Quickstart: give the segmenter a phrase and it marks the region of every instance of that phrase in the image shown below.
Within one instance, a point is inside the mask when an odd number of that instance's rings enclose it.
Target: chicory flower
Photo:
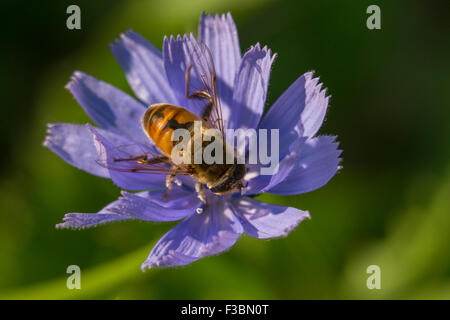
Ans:
[[[118,220],[137,219],[148,221],[182,221],[159,240],[142,266],[142,270],[155,266],[177,266],[189,264],[201,258],[219,253],[231,247],[244,232],[256,238],[265,239],[285,236],[305,219],[310,217],[309,212],[290,207],[267,204],[255,200],[250,196],[265,192],[280,195],[289,195],[309,192],[325,185],[339,169],[340,152],[333,136],[315,136],[325,117],[329,99],[318,78],[314,78],[312,72],[304,73],[281,95],[262,118],[268,88],[271,66],[275,56],[269,48],[255,44],[242,56],[235,22],[229,13],[221,16],[201,15],[197,39],[192,35],[164,38],[162,53],[144,38],[132,31],[125,32],[111,47],[112,53],[125,72],[126,77],[137,99],[108,84],[82,72],[76,71],[67,86],[74,97],[97,126],[62,123],[50,124],[44,144],[68,163],[93,175],[110,179],[123,190],[151,190],[135,193],[123,192],[121,197],[96,213],[67,213],[57,228],[85,228]],[[208,206],[204,206],[197,196],[190,177],[180,180],[166,198],[162,197],[165,187],[165,176],[113,170],[99,164],[98,159],[103,156],[116,157],[119,145],[137,146],[136,154],[142,154],[142,150],[159,152],[141,129],[140,120],[148,105],[164,102],[184,107],[198,114],[195,103],[185,97],[185,72],[189,54],[185,47],[201,41],[209,47],[215,64],[224,122],[228,128],[280,129],[280,158],[278,172],[271,176],[258,176],[248,181],[245,195],[237,194],[216,195],[206,190]]]

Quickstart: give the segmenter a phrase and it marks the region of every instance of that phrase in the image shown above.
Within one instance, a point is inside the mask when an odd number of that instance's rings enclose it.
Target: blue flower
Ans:
[[[303,74],[280,96],[262,119],[268,87],[271,66],[275,56],[268,47],[252,46],[242,57],[235,23],[230,14],[218,16],[201,15],[197,39],[192,35],[164,38],[162,53],[142,37],[131,31],[125,32],[110,48],[120,64],[137,99],[106,83],[79,71],[74,73],[67,87],[97,127],[64,123],[50,124],[44,145],[50,149],[71,165],[97,176],[111,179],[119,187],[126,190],[152,190],[135,193],[123,192],[121,197],[96,213],[67,213],[57,228],[84,228],[119,220],[136,219],[147,221],[182,221],[159,240],[142,266],[142,270],[155,266],[177,266],[189,264],[203,257],[219,253],[231,247],[244,232],[256,238],[265,239],[285,236],[309,215],[307,211],[259,202],[248,196],[265,192],[281,195],[301,194],[322,187],[332,178],[339,168],[340,152],[333,136],[315,136],[325,117],[329,99],[317,78],[310,72]],[[209,47],[215,64],[225,125],[229,128],[280,129],[280,160],[277,174],[269,176],[259,175],[248,182],[246,196],[236,194],[218,195],[206,191],[208,205],[200,212],[201,205],[189,176],[175,186],[167,198],[161,197],[165,190],[165,176],[113,170],[99,164],[99,156],[118,157],[118,145],[128,145],[136,148],[135,154],[142,154],[142,150],[159,152],[141,129],[140,120],[148,105],[163,102],[181,106],[198,114],[196,101],[185,98],[185,71],[189,55],[186,46],[194,45],[200,40]]]

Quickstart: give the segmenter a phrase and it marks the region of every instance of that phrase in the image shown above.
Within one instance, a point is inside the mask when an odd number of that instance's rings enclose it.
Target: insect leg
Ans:
[[[185,75],[185,93],[186,97],[190,97],[189,91],[190,75],[190,70],[192,69],[192,65],[189,65],[186,70]]]
[[[131,161],[136,161],[140,164],[145,165],[156,164],[164,162],[165,162],[169,159],[166,156],[162,155],[158,156],[148,159],[148,155],[146,154],[141,154],[143,155],[139,155],[127,158],[114,158],[113,160],[114,162]]]
[[[201,90],[198,90],[192,93],[189,92],[190,76],[190,71],[193,65],[189,65],[187,68],[185,75],[185,94],[188,99],[192,99],[196,98],[201,99],[205,99],[209,100],[203,112],[202,117],[205,121],[206,120],[208,119],[211,113],[212,109],[214,105],[214,101],[211,95],[205,91]]]
[[[175,178],[177,174],[176,173],[176,167],[171,168],[174,170],[171,174],[167,176],[166,181],[166,185],[167,189],[163,195],[162,197],[164,198],[164,199],[168,197],[169,194],[173,187],[172,182]]]
[[[139,164],[148,165],[161,163],[166,162],[169,160],[168,157],[164,155],[160,155],[149,159],[142,159],[138,160],[138,162]]]
[[[211,114],[212,109],[213,105],[213,103],[214,102],[210,101],[205,108],[205,110],[204,110],[202,115],[202,119],[206,121],[207,120],[208,120]]]
[[[114,158],[113,160],[114,162],[129,161],[137,160],[138,161],[146,160],[147,158],[147,154],[141,154],[143,155],[139,155],[127,158]]]

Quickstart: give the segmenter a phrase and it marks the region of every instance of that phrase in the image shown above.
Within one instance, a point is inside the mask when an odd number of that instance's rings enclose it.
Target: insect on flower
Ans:
[[[191,73],[194,63],[188,66],[185,75],[185,94],[187,99],[195,99],[206,100],[206,104],[201,112],[201,117],[184,108],[166,103],[159,103],[151,105],[145,112],[142,118],[142,128],[162,153],[154,155],[146,153],[129,157],[111,159],[112,163],[103,164],[109,169],[140,173],[167,174],[166,183],[167,190],[163,196],[167,196],[172,188],[172,181],[179,175],[191,175],[196,181],[195,187],[201,201],[208,204],[202,187],[206,185],[210,191],[216,194],[224,194],[236,191],[242,191],[246,171],[245,164],[237,163],[236,151],[229,148],[225,142],[223,122],[215,68],[211,53],[206,44],[192,42],[190,55],[195,58],[198,66],[207,66],[208,70],[199,75],[203,88],[190,92],[190,85]],[[221,151],[224,159],[227,152],[233,152],[232,162],[228,163],[222,159],[221,163],[192,162],[196,151],[202,152],[214,142],[219,142]],[[185,159],[184,151],[189,153],[189,161],[178,163],[172,162],[172,154],[177,151],[176,146],[178,141],[174,141],[174,132],[180,129],[187,129],[189,142],[185,144],[191,146],[185,150],[179,150],[180,158]],[[220,131],[220,138],[216,140],[210,139],[205,139],[208,130],[213,127]],[[118,167],[116,163],[126,161],[130,164],[127,168]],[[199,134],[195,134],[195,122],[200,123]],[[199,59],[203,59],[206,63],[200,64]],[[170,164],[170,167],[160,166],[162,164]],[[196,139],[200,140],[196,149]]]
[[[221,16],[201,15],[197,38],[192,35],[164,37],[162,52],[136,33],[129,30],[111,46],[112,53],[120,64],[137,99],[106,83],[79,71],[74,73],[67,87],[77,101],[96,125],[50,124],[44,144],[68,163],[91,174],[110,179],[119,187],[136,193],[122,192],[122,196],[96,213],[67,213],[57,228],[85,228],[114,221],[137,219],[147,221],[182,221],[160,239],[142,265],[142,270],[156,266],[177,266],[189,264],[201,258],[222,252],[231,247],[244,232],[256,238],[265,239],[285,236],[302,221],[309,217],[309,212],[290,207],[262,203],[250,197],[265,192],[280,195],[302,194],[319,188],[327,183],[339,169],[340,152],[333,136],[315,136],[325,117],[329,98],[318,79],[308,72],[299,77],[275,102],[262,118],[274,54],[268,48],[255,44],[242,56],[235,24],[229,13]],[[277,170],[271,175],[259,174],[266,163],[243,164],[236,161],[236,150],[224,142],[224,132],[230,129],[278,130],[280,143],[277,155]],[[195,157],[196,151],[205,151],[210,144],[203,141],[209,129],[218,131],[219,151],[231,156],[231,163],[182,162],[174,161],[177,155]],[[186,149],[179,149],[173,137],[179,128],[189,133],[180,141],[191,142]],[[195,134],[195,123],[200,123],[200,145]]]

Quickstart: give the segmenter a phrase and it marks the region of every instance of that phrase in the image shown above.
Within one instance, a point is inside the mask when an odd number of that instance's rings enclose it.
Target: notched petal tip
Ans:
[[[55,126],[57,124],[53,123],[48,123],[46,126],[46,131],[47,135],[45,137],[43,143],[42,141],[42,145],[48,148],[50,148],[52,143],[52,130]]]
[[[164,266],[167,267],[177,267],[177,265],[172,265],[168,264],[167,266],[167,263],[169,259],[169,255],[174,253],[174,251],[173,250],[169,250],[166,255],[163,256],[158,259],[160,260],[152,261],[150,263],[149,259],[148,259],[141,264],[141,271],[143,272],[147,272],[151,269],[152,269]]]
[[[66,214],[65,214],[63,218],[62,217],[63,222],[56,224],[55,227],[57,229],[67,229],[80,230],[85,229],[88,227],[86,226],[80,225],[76,218],[76,214],[72,213],[68,213]]]
[[[77,85],[79,85],[83,78],[89,78],[91,77],[87,74],[81,71],[77,70],[75,70],[70,77],[70,78],[69,82],[64,87],[73,93],[73,91]]]
[[[277,53],[273,53],[271,49],[266,45],[262,48],[261,45],[258,41],[255,45],[251,45],[251,46],[245,53],[243,59],[247,56],[258,54],[261,54],[260,58],[258,55],[258,59],[262,59],[268,56],[270,58],[269,61],[271,65],[277,56]]]
[[[304,214],[304,219],[311,219],[311,216],[309,211],[304,211],[305,215]]]
[[[66,84],[64,88],[70,91],[72,91],[74,86],[75,86],[78,80],[76,76],[75,77],[75,73],[73,73],[70,77],[70,79],[68,83]]]
[[[173,257],[177,255],[175,251],[173,250],[168,250],[168,252],[157,260],[151,261],[150,263],[149,259],[148,259],[141,264],[141,271],[143,272],[147,272],[152,269],[162,267],[172,267],[170,268],[182,267],[195,261],[190,261],[189,263],[179,264],[175,264],[171,263],[171,259],[173,259]]]
[[[46,131],[47,135],[45,137],[43,142],[42,143],[43,146],[50,148],[53,146],[55,137],[58,133],[57,132],[59,127],[66,125],[67,124],[61,123],[49,123],[47,124],[46,125]]]
[[[72,75],[72,78],[81,79],[83,77],[92,77],[82,71],[76,70],[75,70]]]
[[[74,226],[70,224],[72,223],[68,222],[61,222],[63,223],[56,224],[55,227],[56,229],[61,230],[65,229],[76,230],[83,230],[88,228],[90,227]]]
[[[84,229],[98,226],[99,225],[107,224],[113,222],[127,220],[133,218],[124,216],[106,210],[98,213],[69,213],[65,214],[63,218],[63,222],[55,225],[56,229]]]
[[[309,211],[303,211],[302,213],[295,222],[291,225],[285,228],[283,232],[280,236],[281,237],[285,237],[292,231],[302,222],[306,219],[311,219],[311,215],[310,215]]]
[[[75,229],[77,228],[72,228],[69,226],[64,222],[63,223],[59,223],[55,225],[55,228],[58,229]]]
[[[310,81],[310,85],[314,87],[319,93],[323,95],[323,98],[328,99],[332,96],[330,95],[326,95],[328,89],[325,87],[323,87],[323,83],[320,82],[320,76],[313,77],[315,76],[316,71],[312,70],[304,74],[306,80]]]
[[[149,263],[143,262],[145,263],[142,263],[140,268],[142,272],[147,272],[151,269],[155,267],[158,267],[159,265],[159,263]]]
[[[51,142],[49,137],[45,137],[44,141],[42,142],[42,146],[47,147],[45,148],[50,148],[51,146]]]
[[[208,21],[221,20],[224,22],[228,21],[227,20],[234,23],[230,10],[229,12],[219,14],[219,13],[214,14],[210,13],[205,13],[207,12],[203,11],[200,17],[200,21]]]
[[[170,36],[165,35],[163,39],[163,48],[166,46],[170,46],[174,44],[175,42],[182,41],[185,35],[185,33],[183,36],[179,34],[178,33],[175,37],[172,33]]]
[[[131,37],[133,37],[139,35],[130,28],[124,32],[120,34],[120,39],[124,40],[124,41]]]
[[[328,88],[324,87],[323,88],[323,83],[320,82],[320,76],[318,76],[314,77],[314,76],[316,72],[313,70],[310,71],[305,73],[304,76],[306,81],[309,82],[309,86],[313,88],[313,92],[314,91],[321,95],[324,100],[325,98],[327,103],[330,101],[328,101],[331,96],[332,95],[327,95]]]

